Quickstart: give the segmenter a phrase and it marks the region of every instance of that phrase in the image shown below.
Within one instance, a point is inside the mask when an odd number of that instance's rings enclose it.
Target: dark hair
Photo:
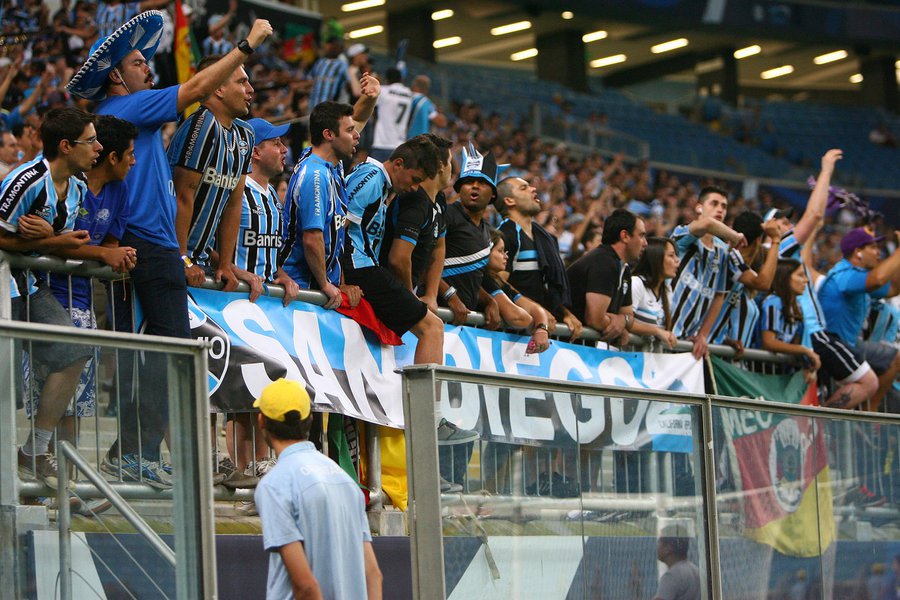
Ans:
[[[625,231],[629,234],[633,234],[637,220],[637,216],[626,209],[620,208],[613,211],[605,220],[601,243],[604,245],[610,245],[619,241],[621,231]]]
[[[300,419],[300,413],[295,410],[285,413],[285,421],[278,421],[268,418],[263,414],[264,421],[263,428],[273,436],[283,440],[308,440],[314,413],[310,412],[306,419]]]
[[[438,151],[438,156],[441,164],[447,164],[452,158],[451,150],[453,146],[453,142],[447,138],[431,133],[426,133],[416,137],[422,137],[434,144]],[[445,156],[448,160],[443,160]]]
[[[120,160],[132,141],[138,137],[138,129],[133,123],[108,115],[102,115],[96,118],[95,124],[98,140],[103,147],[96,162],[98,166],[114,151]]]
[[[782,301],[782,309],[785,321],[789,325],[797,322],[801,322],[803,318],[802,312],[796,299],[796,294],[791,290],[790,281],[792,275],[798,268],[802,267],[802,263],[794,259],[779,259],[776,268],[773,281],[773,293],[777,295]]]
[[[714,193],[719,194],[728,199],[729,195],[728,191],[720,186],[710,185],[702,188],[698,196],[698,200],[701,204],[707,196]]]
[[[395,67],[391,67],[386,70],[385,74],[388,85],[389,84],[397,83],[402,81],[403,77],[401,71]]]
[[[62,140],[77,140],[88,124],[95,123],[96,116],[76,108],[58,108],[48,112],[41,125],[40,133],[43,145],[44,156],[49,160],[55,160],[59,154],[59,145]]]
[[[763,236],[762,217],[753,211],[747,210],[737,215],[733,221],[732,228],[745,236],[748,246]]]
[[[683,559],[687,557],[690,541],[690,539],[686,537],[661,537],[660,541],[668,545],[672,552],[675,556]]]
[[[206,56],[201,59],[197,66],[196,72],[200,73],[199,72],[205,69],[219,61],[223,56],[222,54],[211,54]]]
[[[671,329],[671,319],[669,301],[665,288],[665,279],[663,266],[667,245],[671,244],[675,249],[675,243],[670,239],[662,237],[652,237],[647,240],[648,244],[642,253],[640,258],[632,273],[642,279],[647,287],[660,299],[664,312],[665,329]]]
[[[311,142],[313,146],[321,145],[325,140],[323,131],[328,130],[332,131],[335,135],[339,135],[340,122],[343,117],[353,115],[353,107],[348,104],[340,103],[332,101],[326,101],[316,105],[310,113],[309,126]]]
[[[402,159],[406,169],[422,169],[426,179],[430,179],[436,176],[439,168],[439,164],[444,162],[440,160],[437,147],[433,143],[423,136],[417,136],[408,140],[393,150],[388,161]]]

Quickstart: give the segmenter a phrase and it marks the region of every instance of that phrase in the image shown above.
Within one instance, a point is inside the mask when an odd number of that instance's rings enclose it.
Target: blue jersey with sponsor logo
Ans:
[[[431,119],[437,112],[435,105],[428,97],[422,94],[415,94],[411,104],[408,125],[407,138],[411,138],[421,134],[429,133],[431,129]]]
[[[263,277],[268,282],[272,282],[276,277],[278,253],[282,246],[281,225],[282,204],[278,198],[274,187],[270,185],[265,189],[251,177],[247,177],[242,203],[242,208],[235,263],[237,267]]]
[[[147,90],[124,96],[110,96],[96,107],[95,113],[99,115],[111,115],[131,122],[140,130],[135,141],[134,152],[136,161],[125,180],[128,184],[130,217],[126,229],[129,233],[162,247],[175,249],[179,247],[175,230],[176,202],[171,170],[168,165],[160,129],[165,123],[178,120],[177,99],[179,85],[159,90]]]
[[[846,259],[841,259],[828,273],[818,292],[818,300],[829,316],[826,326],[826,330],[837,335],[850,347],[856,346],[870,309],[872,299],[882,299],[890,293],[890,283],[886,283],[878,288],[867,290],[867,281],[869,270],[855,266]]]
[[[697,335],[710,309],[716,294],[725,292],[726,286],[728,251],[727,244],[714,237],[712,247],[708,247],[698,238],[690,234],[688,225],[675,227],[671,236],[681,260],[673,285],[672,323],[675,336],[682,339]]]
[[[369,157],[366,162],[360,164],[347,176],[346,185],[348,196],[347,216],[348,226],[347,241],[344,253],[346,264],[356,268],[377,266],[379,254],[384,235],[386,224],[387,200],[391,193],[391,181],[382,163]]]
[[[317,156],[308,149],[301,154],[290,180],[282,216],[282,232],[283,242],[279,262],[286,272],[302,287],[309,289],[319,289],[320,285],[313,275],[306,260],[302,236],[305,231],[317,230],[323,233],[326,277],[332,285],[339,285],[341,281],[340,255],[344,246],[347,196],[343,180],[343,171],[340,163],[334,165]]]
[[[39,158],[22,165],[8,174],[0,184],[0,227],[12,234],[17,233],[19,219],[25,215],[38,215],[49,223],[56,234],[73,230],[78,208],[87,191],[87,187],[83,181],[73,176],[69,178],[67,196],[62,198],[58,197],[51,176],[50,167],[47,159]],[[13,270],[11,285],[11,297],[15,298],[36,292],[34,276],[29,272],[27,282],[23,271]]]
[[[748,348],[759,316],[758,307],[750,300],[748,292],[743,283],[739,281],[741,277],[749,268],[738,249],[730,249],[726,263],[725,294],[722,308],[711,330],[710,341],[715,344],[723,344],[726,339],[738,340]]]
[[[180,167],[200,173],[201,178],[194,195],[194,201],[187,243],[187,252],[193,261],[204,266],[209,264],[209,252],[213,247],[216,232],[222,214],[232,192],[239,184],[243,176],[250,172],[252,149],[254,145],[253,129],[244,121],[235,119],[230,128],[222,127],[206,107],[201,107],[179,127],[168,149],[168,159],[172,168]]]

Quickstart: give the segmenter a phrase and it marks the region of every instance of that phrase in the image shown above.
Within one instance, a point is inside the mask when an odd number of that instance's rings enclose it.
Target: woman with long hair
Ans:
[[[805,270],[799,261],[792,259],[779,259],[773,281],[773,292],[764,299],[762,305],[761,336],[763,349],[770,351],[800,356],[804,363],[806,380],[811,383],[815,378],[816,372],[821,366],[820,358],[812,348],[802,345],[803,331],[803,315],[796,298],[804,293],[808,280]]]
[[[679,260],[674,243],[670,239],[659,237],[651,237],[632,274],[632,303],[635,319],[632,329],[634,334],[655,338],[672,348],[677,341],[671,330],[671,316],[670,307],[672,290],[668,281],[677,274]]]

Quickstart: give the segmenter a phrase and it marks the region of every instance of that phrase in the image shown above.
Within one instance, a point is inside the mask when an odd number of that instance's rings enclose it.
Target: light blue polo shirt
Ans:
[[[303,542],[305,554],[325,600],[363,600],[367,597],[363,545],[372,540],[366,517],[364,497],[358,485],[335,462],[318,452],[310,441],[295,443],[282,451],[275,466],[260,482],[254,494],[262,524],[264,547],[270,553],[266,600],[287,600],[293,598],[290,577],[278,552],[279,548],[293,542]]]
[[[884,298],[889,294],[890,283],[868,292],[866,290],[866,281],[869,270],[855,266],[845,259],[841,259],[828,273],[818,292],[818,298],[827,319],[826,330],[837,335],[850,347],[855,347],[870,309],[871,298]]]

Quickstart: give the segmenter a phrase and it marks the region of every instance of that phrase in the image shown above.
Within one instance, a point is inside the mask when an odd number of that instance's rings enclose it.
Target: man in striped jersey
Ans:
[[[797,300],[803,314],[804,322],[803,345],[810,347],[818,354],[824,368],[838,384],[839,388],[831,395],[826,404],[833,407],[844,408],[856,406],[873,396],[878,388],[878,379],[868,363],[859,361],[848,346],[836,335],[826,330],[826,320],[813,285],[812,279],[808,277],[807,288]],[[803,214],[795,226],[789,221],[790,214],[774,209],[769,210],[764,217],[765,221],[773,220],[778,223],[780,236],[779,252],[781,257],[801,260],[803,245],[814,234],[817,227],[824,218],[832,175],[837,161],[843,157],[840,149],[830,149],[822,158],[820,172]],[[808,268],[804,262],[804,270],[808,272]]]
[[[431,81],[427,75],[417,75],[412,82],[409,89],[413,92],[413,99],[409,111],[407,134],[409,138],[430,132],[432,126],[442,128],[447,126],[447,117],[441,113],[427,95],[430,89]]]
[[[87,192],[87,186],[78,176],[94,164],[103,148],[97,141],[93,116],[77,109],[68,108],[49,111],[40,129],[45,153],[43,157],[22,165],[10,173],[0,185],[0,249],[8,252],[37,253],[56,253],[81,247],[91,240],[87,230],[73,231],[78,208]],[[92,355],[92,350],[84,346],[33,341],[30,351],[31,364],[49,373],[41,390],[33,431],[18,452],[19,472],[26,477],[35,477],[54,488],[57,484],[57,469],[55,459],[49,452],[51,437],[73,396],[86,359]],[[17,320],[72,327],[72,320],[43,282],[38,283],[31,272],[12,270],[12,317]]]
[[[673,282],[673,305],[672,314],[673,332],[676,337],[693,341],[692,354],[699,359],[708,354],[708,338],[714,323],[722,307],[726,285],[729,244],[739,249],[746,246],[746,238],[723,223],[728,203],[726,190],[715,187],[706,187],[701,190],[697,207],[699,217],[689,224],[676,227],[671,235],[681,260],[677,274]]]
[[[346,61],[342,59],[343,42],[340,37],[332,36],[327,39],[324,48],[323,55],[314,64],[308,76],[313,80],[313,84],[308,101],[309,110],[312,111],[320,102],[331,101],[346,103],[349,99],[349,93],[347,88],[348,76],[348,66]]]
[[[251,155],[254,144],[253,129],[240,118],[248,115],[253,91],[245,70],[239,66],[231,75],[177,130],[167,152],[172,171],[178,207],[175,224],[181,252],[184,257],[188,284],[194,286],[202,286],[207,273],[213,274],[216,281],[225,283],[225,291],[233,290],[238,282],[233,266],[246,175],[250,172]],[[216,64],[222,57],[215,55],[204,58],[198,66],[198,74]]]
[[[96,14],[94,19],[97,29],[98,38],[104,38],[110,35],[123,24],[142,12],[165,7],[172,0],[143,0],[139,2],[124,2],[120,0],[100,0],[97,4]]]

